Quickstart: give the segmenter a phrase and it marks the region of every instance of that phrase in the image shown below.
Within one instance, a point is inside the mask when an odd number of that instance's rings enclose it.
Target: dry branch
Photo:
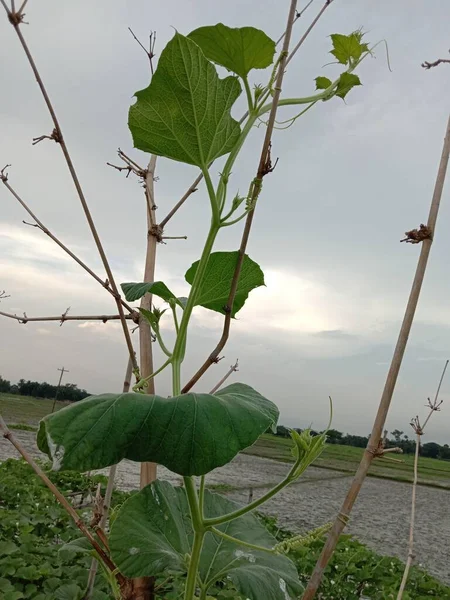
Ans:
[[[444,63],[450,64],[450,59],[438,59],[433,62],[424,61],[424,62],[420,65],[427,70],[436,67],[441,64],[446,64]]]
[[[17,321],[22,324],[25,324],[29,322],[36,322],[59,321],[61,325],[66,321],[101,321],[104,323],[111,320],[119,320],[121,319],[120,315],[68,315],[64,313],[58,316],[36,317],[28,317],[26,313],[21,317],[15,314],[0,311],[0,315]],[[139,319],[139,315],[135,312],[131,314],[125,315],[125,319],[130,319],[137,323]]]
[[[304,594],[301,600],[311,600],[316,594],[323,576],[324,571],[336,547],[340,535],[347,523],[354,504],[358,496],[379,443],[390,405],[417,307],[432,244],[432,238],[428,237],[421,244],[421,250],[407,306],[388,374],[369,441],[350,488],[334,523]],[[430,209],[427,226],[434,236],[436,224],[450,153],[450,117],[447,125],[443,148]]]
[[[209,393],[214,394],[225,382],[230,376],[233,372],[237,372],[239,370],[238,367],[238,358],[233,366],[232,364],[227,372],[220,380],[212,389]]]
[[[423,425],[420,424],[418,415],[412,420],[411,424],[416,435],[416,443],[414,463],[414,471],[411,506],[410,527],[408,547],[408,553],[407,560],[401,583],[397,597],[397,600],[401,600],[407,583],[409,572],[415,557],[414,550],[414,536],[415,524],[416,502],[416,497],[418,478],[418,465],[421,442],[421,438],[424,433],[425,428],[432,414],[439,411],[442,401],[439,402],[438,398],[441,387],[449,361],[447,359],[440,379],[434,401],[433,403],[429,398],[427,406],[430,410],[428,415]]]
[[[83,210],[105,270],[116,302],[125,339],[130,357],[133,363],[133,369],[138,379],[138,370],[139,371],[136,357],[125,317],[120,295],[109,263],[107,258],[88,205],[64,137],[55,111],[34,59],[22,33],[20,26],[23,20],[23,12],[16,13],[13,4],[10,11],[3,1],[10,22],[14,28],[37,82],[54,125],[54,130],[51,136],[60,146]]]
[[[102,505],[103,512],[100,519],[99,525],[102,530],[104,530],[107,524],[112,495],[114,487],[117,465],[114,465],[110,467],[107,485]],[[98,561],[93,557],[89,573],[86,591],[84,598],[84,600],[89,600],[93,594],[95,581],[98,568]],[[123,386],[123,393],[129,392],[132,374],[132,364],[130,358],[128,361]]]
[[[108,281],[103,280],[66,246],[43,224],[9,183],[6,169],[11,165],[6,165],[0,172],[0,179],[7,189],[31,217],[35,221],[36,225],[26,223],[26,224],[35,226],[48,236],[51,239],[78,264],[86,271],[105,289],[112,295],[116,296]],[[131,313],[133,310],[126,302],[121,299],[122,306]]]

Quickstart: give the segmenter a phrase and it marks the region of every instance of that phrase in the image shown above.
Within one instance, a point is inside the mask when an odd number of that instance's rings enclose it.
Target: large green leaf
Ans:
[[[211,254],[196,302],[196,304],[226,315],[225,307],[227,303],[238,257],[238,251],[233,252],[216,252]],[[251,290],[264,285],[264,275],[258,264],[245,255],[242,266],[231,316],[234,317],[243,306]],[[196,261],[186,272],[185,278],[188,283],[192,284],[200,261]]]
[[[232,28],[220,23],[214,26],[201,27],[190,33],[189,37],[199,45],[208,59],[220,65],[242,77],[246,78],[250,70],[266,68],[272,64],[275,51],[275,42],[268,37],[263,31],[252,27]]]
[[[52,459],[54,469],[87,471],[106,467],[117,463],[126,458],[138,462],[156,462],[181,475],[201,475],[227,463],[239,452],[252,444],[269,426],[273,426],[278,418],[278,410],[273,403],[245,384],[236,383],[217,391],[215,395],[190,393],[170,398],[136,393],[106,394],[90,397],[47,416],[41,421],[37,439],[39,448]]]
[[[230,152],[235,145],[240,135],[240,125],[231,116],[231,109],[241,91],[238,79],[232,76],[220,80],[213,64],[209,62],[200,48],[194,41],[177,32],[162,52],[155,72],[149,87],[136,93],[137,102],[129,109],[129,127],[132,134],[135,147],[141,150],[197,166],[204,169],[215,159]]]
[[[174,488],[167,482],[157,481],[130,498],[122,507],[112,527],[109,541],[113,559],[123,574],[129,577],[154,576],[169,572],[186,572],[186,555],[190,553],[193,535],[186,495],[184,488]],[[242,596],[251,600],[287,600],[298,597],[302,590],[294,564],[286,557],[247,548],[228,541],[212,533],[206,533],[199,568],[200,579],[211,586],[218,581],[229,578]],[[221,526],[221,530],[231,536],[265,548],[271,548],[277,543],[253,514],[249,514]],[[204,508],[206,517],[216,517],[236,510],[239,506],[224,497],[206,490]]]

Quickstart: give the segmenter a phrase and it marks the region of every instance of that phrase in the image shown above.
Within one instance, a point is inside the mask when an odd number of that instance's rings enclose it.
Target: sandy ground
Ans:
[[[372,478],[367,478],[353,511],[348,531],[378,552],[406,559],[411,491],[411,484]],[[347,474],[311,467],[299,481],[284,490],[265,505],[264,512],[278,517],[279,524],[295,532],[304,532],[333,519],[337,512],[348,488],[351,479]],[[450,584],[450,491],[419,486],[417,494],[416,541],[416,551],[417,561],[441,580]],[[254,486],[254,499],[284,476],[287,470],[287,465],[267,459],[239,454],[232,463],[209,474],[207,480],[208,484],[226,484],[240,488],[226,495],[241,503],[247,503],[250,487]],[[124,460],[118,467],[117,486],[124,490],[137,489],[139,482],[139,464]],[[15,431],[16,435],[27,449],[36,457],[41,456],[34,443],[35,433]],[[0,438],[0,461],[18,454],[8,441]],[[169,480],[174,483],[181,482],[181,478],[162,467],[158,467],[159,478]]]

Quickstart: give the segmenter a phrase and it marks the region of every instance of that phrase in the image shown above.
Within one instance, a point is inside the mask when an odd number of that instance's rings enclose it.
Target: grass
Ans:
[[[27,425],[36,427],[38,423],[43,417],[51,412],[53,404],[53,400],[49,399],[34,398],[30,397],[4,393],[0,393],[0,413],[8,424],[13,423],[17,424],[16,429],[21,425]],[[56,402],[55,411],[66,405],[64,402]]]
[[[325,448],[324,452],[314,463],[315,467],[331,469],[351,473],[355,473],[364,449],[349,446],[328,444]],[[408,482],[413,482],[413,469],[414,455],[393,455],[401,462],[396,462],[386,459],[375,459],[369,471],[369,476]],[[245,453],[286,462],[292,462],[291,449],[292,444],[290,439],[264,434],[254,445],[244,451]],[[419,484],[450,489],[450,461],[446,461],[420,457],[419,462]]]

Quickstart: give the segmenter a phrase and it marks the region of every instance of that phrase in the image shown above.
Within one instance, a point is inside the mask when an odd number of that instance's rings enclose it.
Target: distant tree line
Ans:
[[[369,436],[362,436],[344,433],[335,429],[329,429],[327,436],[327,442],[331,444],[338,444],[364,448],[368,445]],[[402,431],[395,429],[387,439],[386,447],[398,447],[402,449],[404,454],[413,454],[415,451],[415,437],[410,438]],[[446,460],[450,460],[450,448],[448,444],[441,445],[435,442],[427,442],[421,446],[420,454],[424,457],[436,458]],[[289,437],[289,429],[281,425],[277,427],[277,431],[275,435],[283,437]],[[299,433],[303,430],[295,428]],[[313,434],[322,433],[312,431]]]
[[[0,376],[0,392],[40,398],[45,398],[54,399],[57,391],[57,386],[44,382],[40,382],[20,379],[18,383],[14,384]],[[76,402],[85,398],[90,395],[86,390],[78,388],[77,384],[69,383],[60,386],[58,396],[58,400],[65,401]]]

